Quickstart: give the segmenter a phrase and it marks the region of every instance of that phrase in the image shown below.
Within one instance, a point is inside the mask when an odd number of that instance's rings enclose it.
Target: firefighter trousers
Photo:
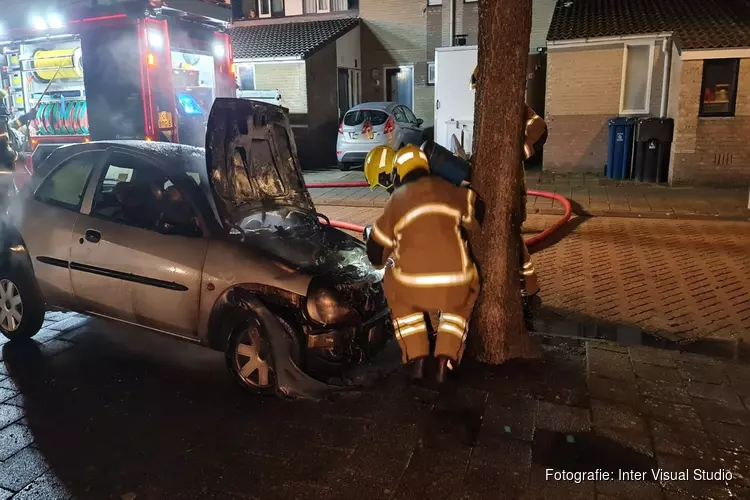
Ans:
[[[540,289],[538,282],[538,278],[527,246],[523,238],[521,238],[522,243],[521,256],[522,263],[521,267],[522,289],[522,295],[525,297],[534,295],[538,293]]]
[[[479,284],[478,280],[468,284],[442,287],[409,287],[397,282],[388,272],[385,279],[384,290],[393,319],[394,331],[402,353],[402,362],[407,363],[413,360],[430,356],[430,345],[427,320],[433,318],[430,322],[435,332],[435,341],[434,356],[447,357],[455,363],[460,363],[465,347],[469,320],[479,293]],[[437,318],[437,328],[433,319]]]

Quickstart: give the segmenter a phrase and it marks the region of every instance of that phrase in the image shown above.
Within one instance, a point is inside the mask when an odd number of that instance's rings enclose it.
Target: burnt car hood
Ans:
[[[314,212],[294,207],[285,207],[281,206],[275,209],[257,212],[244,218],[233,230],[243,235],[243,243],[255,250],[259,250],[296,269],[312,275],[327,275],[337,282],[345,283],[362,282],[376,283],[382,279],[383,272],[374,269],[367,258],[364,244],[352,236],[318,221],[318,216]]]
[[[214,102],[208,119],[205,148],[207,172],[212,194],[223,225],[228,231],[249,215],[265,209],[287,206],[314,210],[312,200],[305,186],[286,108],[261,102],[235,98],[217,98]]]

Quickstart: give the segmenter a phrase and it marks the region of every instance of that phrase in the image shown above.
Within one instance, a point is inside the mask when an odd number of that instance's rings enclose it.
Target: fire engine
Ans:
[[[8,90],[9,107],[16,115],[37,108],[36,117],[27,127],[28,150],[34,151],[34,161],[44,158],[60,144],[94,140],[131,139],[178,142],[203,146],[207,116],[215,97],[235,96],[236,90],[230,40],[227,32],[230,9],[221,2],[204,3],[200,0],[180,0],[180,8],[169,7],[166,2],[151,0],[72,0],[63,12],[49,10],[28,0],[25,7],[15,10],[24,13],[0,29],[0,46],[2,50],[2,86]]]

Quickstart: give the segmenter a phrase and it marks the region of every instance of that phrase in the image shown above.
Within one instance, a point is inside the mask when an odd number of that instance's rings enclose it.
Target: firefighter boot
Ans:
[[[524,241],[522,247],[522,267],[521,271],[522,283],[522,295],[526,297],[536,295],[540,289],[538,282],[538,279],[529,251]]]
[[[523,296],[522,301],[523,313],[526,327],[528,331],[533,331],[534,327],[533,322],[533,318],[531,306],[531,297],[527,296]]]
[[[422,379],[424,376],[424,364],[425,358],[424,357],[409,361],[408,365],[410,369],[409,370],[409,375],[411,379],[416,380]]]
[[[437,359],[438,365],[437,363],[436,379],[437,383],[441,384],[446,381],[447,376],[450,371],[452,367],[451,361],[448,357],[442,356],[438,356]]]
[[[458,314],[446,313],[441,312],[440,319],[437,330],[435,350],[434,354],[438,361],[437,378],[438,382],[442,382],[446,377],[447,372],[451,369],[451,365],[457,365],[460,361],[465,347],[465,343],[468,326],[467,320]]]
[[[401,349],[403,364],[408,364],[419,361],[419,363],[413,363],[412,366],[421,366],[425,357],[429,356],[429,342],[425,318],[423,313],[419,312],[398,316],[396,316],[396,311],[399,306],[398,304],[393,304],[392,311],[396,317],[393,322],[395,335]],[[413,368],[416,370],[422,368]]]

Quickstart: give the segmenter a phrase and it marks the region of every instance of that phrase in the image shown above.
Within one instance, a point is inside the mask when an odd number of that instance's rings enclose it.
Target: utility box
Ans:
[[[651,182],[664,183],[668,182],[670,152],[674,129],[674,120],[670,118],[641,118],[637,120],[635,135],[635,141],[633,165],[633,176],[635,180],[643,182]]]
[[[435,125],[435,142],[450,150],[452,146],[452,138],[455,134],[458,140],[463,143],[465,151],[471,151],[471,138],[466,136],[468,129],[473,129],[475,90],[471,90],[471,77],[477,65],[477,46],[467,46],[460,46],[439,48],[435,50],[435,111],[434,121]]]
[[[630,177],[630,167],[632,150],[633,130],[635,119],[628,117],[617,117],[608,120],[609,132],[607,161],[605,173],[608,178],[615,179],[624,179]]]

